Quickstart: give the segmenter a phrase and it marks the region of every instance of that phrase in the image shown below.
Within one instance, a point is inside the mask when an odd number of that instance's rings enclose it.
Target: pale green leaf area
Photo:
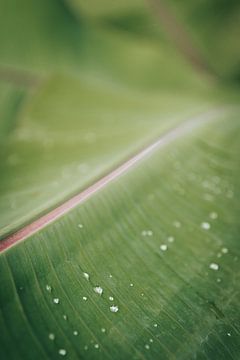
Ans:
[[[5,157],[1,164],[0,205],[1,220],[0,225],[0,232],[1,236],[12,231],[86,186],[94,180],[132,155],[178,123],[209,109],[211,103],[207,100],[200,102],[194,95],[190,96],[165,93],[151,96],[133,93],[126,90],[95,83],[83,82],[66,77],[55,77],[43,85],[32,97],[22,110],[21,116],[5,147]],[[174,110],[168,108],[170,103],[174,106]]]
[[[239,167],[239,112],[234,111],[217,119],[157,151],[136,167],[66,215],[22,243],[3,253],[0,259],[2,292],[0,297],[1,309],[1,327],[5,329],[0,338],[1,359],[59,359],[61,348],[68,359],[238,359],[240,354],[239,343],[240,322],[239,309],[239,250]],[[97,285],[104,290],[101,295],[93,290]],[[118,312],[111,312],[110,306],[118,306]]]

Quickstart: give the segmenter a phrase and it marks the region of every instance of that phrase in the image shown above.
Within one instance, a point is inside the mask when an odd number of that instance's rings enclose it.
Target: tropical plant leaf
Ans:
[[[2,254],[0,259],[2,292],[0,297],[2,313],[1,317],[2,325],[5,330],[0,340],[2,357],[9,359],[32,359],[57,358],[64,353],[70,358],[124,359],[128,358],[191,359],[237,359],[239,355],[239,244],[238,240],[239,186],[237,165],[239,150],[239,123],[236,111],[225,115],[220,112],[215,121],[211,118],[189,134],[183,134],[144,160],[136,167],[63,217]]]
[[[0,360],[57,359],[62,356],[71,359],[157,359],[238,360],[240,355],[239,338],[239,316],[240,287],[238,227],[239,207],[239,106],[238,89],[227,87],[222,80],[232,78],[236,84],[239,76],[236,20],[239,15],[239,7],[234,0],[229,3],[187,2],[128,1],[62,0],[1,0],[0,5],[0,139],[1,143],[0,182],[0,323],[2,331],[0,341]],[[211,17],[217,8],[216,18]]]

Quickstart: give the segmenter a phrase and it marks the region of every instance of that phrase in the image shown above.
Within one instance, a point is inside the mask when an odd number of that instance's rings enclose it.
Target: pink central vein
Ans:
[[[176,139],[190,132],[194,129],[207,122],[215,119],[220,112],[219,110],[212,110],[203,114],[202,114],[187,121],[176,127],[160,137],[154,142],[145,148],[115,169],[78,194],[74,196],[62,204],[41,217],[0,241],[0,253],[39,231],[71,210],[86,200],[94,194],[108,185],[109,183],[118,178],[130,169],[144,158],[149,155],[154,151],[167,145]]]

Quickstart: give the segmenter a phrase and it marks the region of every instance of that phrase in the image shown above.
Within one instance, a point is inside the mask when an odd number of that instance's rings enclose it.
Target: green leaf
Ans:
[[[237,166],[239,150],[239,128],[238,113],[232,112],[225,115],[219,112],[216,121],[211,114],[202,125],[195,126],[190,134],[186,129],[174,140],[170,141],[127,173],[58,220],[2,254],[0,259],[1,269],[1,283],[5,291],[1,293],[2,325],[5,329],[0,341],[3,358],[14,359],[43,358],[58,358],[60,349],[65,350],[67,358],[109,358],[124,359],[128,358],[237,359],[239,352],[239,243],[237,239],[239,206],[239,179]],[[93,290],[97,285],[104,290],[101,295]]]
[[[115,2],[111,1],[51,0],[2,0],[0,4],[0,138],[1,142],[0,183],[0,323],[1,329],[0,358],[10,360],[57,359],[63,356],[69,359],[159,359],[236,360],[240,357],[239,338],[240,330],[239,301],[240,287],[238,226],[239,206],[239,99],[237,88],[223,86],[216,77],[200,71],[179,46],[178,37],[168,40],[172,30],[162,24],[157,14],[149,4],[141,0]],[[186,1],[180,5],[173,1],[165,13],[179,23],[179,31],[191,29],[189,38],[204,57],[208,65],[222,78],[238,80],[237,29],[238,6],[222,4],[190,4]],[[217,8],[228,12],[228,18],[210,15]],[[205,7],[212,9],[206,18],[202,15]],[[216,26],[212,32],[212,18]]]

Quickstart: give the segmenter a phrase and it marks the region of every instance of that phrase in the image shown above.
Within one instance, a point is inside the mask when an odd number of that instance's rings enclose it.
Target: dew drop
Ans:
[[[83,296],[83,300],[86,301],[87,301],[87,297],[85,296]]]
[[[230,338],[231,334],[229,331],[227,334]]]
[[[114,306],[110,306],[110,311],[114,313],[118,312],[119,310],[118,306],[112,305]]]
[[[153,339],[151,337],[149,340],[150,343],[153,343]]]
[[[151,230],[144,230],[141,232],[142,236],[152,236],[153,235],[153,231]]]
[[[53,333],[49,333],[49,336],[48,336],[50,340],[54,341],[55,339],[55,335]]]
[[[46,286],[46,290],[49,292],[53,291],[52,290],[51,286],[47,284]]]
[[[106,332],[106,329],[105,328],[101,328],[101,332],[104,333]]]
[[[215,263],[211,263],[209,266],[209,268],[216,271],[219,270],[219,265]]]
[[[59,355],[64,356],[68,353],[67,352],[65,349],[59,349]]]
[[[74,336],[77,336],[78,335],[78,331],[74,330],[73,333]]]
[[[151,347],[147,344],[145,344],[145,347],[148,351],[150,348]]]
[[[60,303],[60,299],[58,298],[54,298],[53,300],[54,304],[59,304]]]
[[[167,241],[171,243],[174,242],[174,240],[175,240],[173,236],[169,236],[167,240],[169,240]]]
[[[96,286],[95,288],[94,286],[94,290],[97,294],[102,295],[103,291],[103,290],[100,286]]]
[[[219,283],[221,282],[221,279],[219,278],[218,277],[216,281]]]
[[[109,296],[109,300],[112,301],[115,299],[111,296]]]
[[[208,222],[204,222],[201,224],[201,228],[205,230],[209,230],[211,226],[210,225]]]
[[[90,277],[88,273],[84,272],[83,271],[83,275],[86,280],[89,280]]]
[[[130,287],[133,287],[135,285],[132,283],[130,283]]]
[[[160,244],[160,249],[163,251],[167,251],[168,248],[166,244],[162,244],[161,246]]]
[[[157,327],[158,327],[158,324],[156,323],[152,326]]]
[[[86,351],[88,350],[88,346],[86,344],[84,347],[85,352]]]
[[[221,250],[223,254],[227,254],[228,253],[228,249],[225,247],[223,248],[221,249],[223,250]]]
[[[173,224],[176,228],[180,228],[181,227],[181,223],[178,221],[174,221]]]
[[[99,349],[99,344],[95,344],[94,347],[97,349]]]
[[[211,212],[209,215],[210,218],[214,220],[218,218],[218,214],[215,212]]]
[[[112,278],[113,277],[111,273],[109,276],[109,278]]]
[[[66,317],[68,316],[64,314],[63,317],[63,318],[65,321],[69,318]]]
[[[79,228],[83,228],[83,223],[82,225],[81,223],[77,225]]]

